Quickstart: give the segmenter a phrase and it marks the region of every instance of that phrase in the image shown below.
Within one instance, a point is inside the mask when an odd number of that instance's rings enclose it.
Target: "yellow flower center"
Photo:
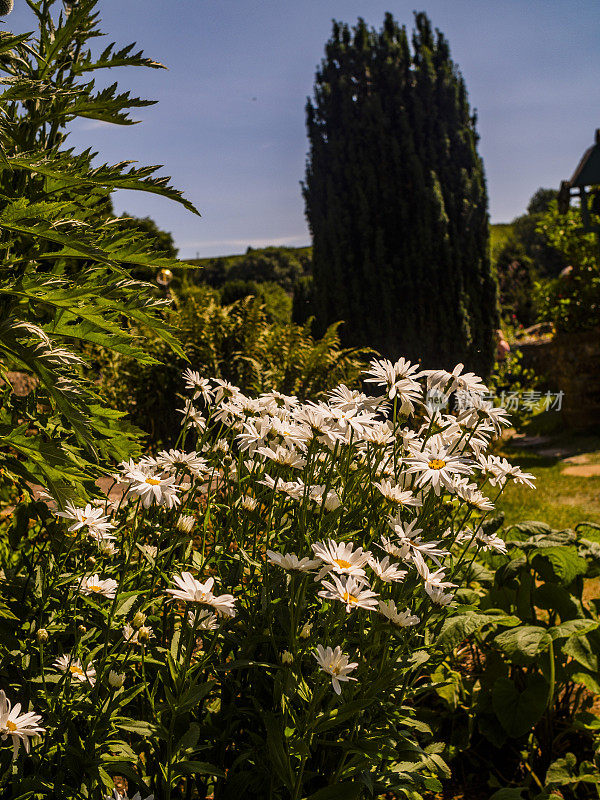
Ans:
[[[101,591],[101,587],[98,585],[92,585],[88,587],[90,591],[95,592],[99,592]]]
[[[88,518],[89,517],[83,516],[81,518],[81,522],[84,523],[86,523]]]
[[[158,485],[160,485],[160,480],[155,478],[147,478],[146,481],[147,484],[155,486]]]
[[[341,559],[334,559],[334,562],[342,569],[348,569],[352,567],[351,563],[345,560]]]
[[[6,724],[7,727],[9,731],[13,732],[13,731],[17,730],[17,726],[12,720],[8,720]]]
[[[439,470],[445,467],[447,463],[443,460],[439,459],[432,459],[429,463],[428,465],[430,469]]]
[[[332,674],[337,675],[340,673],[340,667],[336,664],[332,663],[329,665],[329,669]]]
[[[84,674],[83,670],[79,667],[76,665],[71,664],[73,665],[70,665],[69,670],[72,675],[83,676]]]
[[[358,603],[359,598],[347,592],[344,592],[342,596],[344,601],[351,604],[352,603]]]

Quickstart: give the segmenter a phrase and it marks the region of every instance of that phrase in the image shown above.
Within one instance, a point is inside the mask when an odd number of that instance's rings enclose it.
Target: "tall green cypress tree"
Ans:
[[[343,319],[342,336],[346,345],[370,345],[392,359],[403,354],[431,365],[447,367],[459,360],[487,375],[494,357],[494,330],[497,325],[496,287],[490,268],[487,198],[483,165],[477,151],[476,119],[471,113],[463,79],[451,58],[447,41],[438,30],[434,34],[426,14],[416,14],[411,44],[405,30],[387,13],[381,32],[368,27],[361,18],[353,28],[335,21],[324,59],[316,75],[314,98],[307,103],[307,127],[310,147],[303,190],[306,212],[313,239],[314,304],[317,326],[322,329],[335,320]]]

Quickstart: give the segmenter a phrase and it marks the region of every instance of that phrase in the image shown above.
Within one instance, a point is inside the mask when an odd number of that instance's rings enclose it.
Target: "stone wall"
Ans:
[[[557,333],[551,338],[535,342],[528,342],[517,345],[523,354],[523,364],[545,378],[548,390],[564,392],[562,404],[564,422],[570,429],[582,429],[600,425],[600,329],[573,333]]]

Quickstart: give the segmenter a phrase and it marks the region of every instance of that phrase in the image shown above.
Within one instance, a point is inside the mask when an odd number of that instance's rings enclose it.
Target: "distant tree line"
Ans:
[[[552,244],[548,235],[539,229],[544,216],[557,196],[557,190],[540,187],[533,195],[528,205],[526,213],[518,217],[507,227],[504,241],[495,254],[495,266],[498,282],[500,299],[503,315],[509,321],[516,325],[530,326],[536,321],[537,313],[534,288],[537,281],[554,278],[567,266],[565,256]]]

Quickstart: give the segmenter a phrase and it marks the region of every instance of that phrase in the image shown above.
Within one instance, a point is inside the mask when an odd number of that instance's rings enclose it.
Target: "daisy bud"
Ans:
[[[109,683],[111,687],[117,689],[122,687],[124,683],[125,679],[125,674],[120,674],[113,670],[110,670],[108,678]]]
[[[14,0],[0,0],[0,16],[8,15],[13,9],[14,4]]]
[[[190,515],[181,515],[178,520],[176,525],[177,529],[183,533],[187,534],[191,533],[194,527],[195,521],[194,517]]]
[[[82,635],[86,633],[87,629],[83,624],[80,624],[77,629],[80,634]]]
[[[281,660],[283,665],[288,665],[292,663],[293,661],[293,655],[288,651],[284,651],[281,655]]]
[[[304,639],[308,639],[310,637],[312,630],[312,624],[310,623],[305,623],[299,634],[300,638]]]
[[[87,559],[87,563],[89,567],[93,567],[96,563],[96,558],[93,556],[89,556]]]
[[[45,643],[48,641],[49,637],[48,631],[44,628],[40,628],[37,632],[36,637],[39,643]]]
[[[133,626],[138,629],[143,626],[146,619],[146,615],[141,611],[137,611],[133,618]]]
[[[139,629],[138,634],[138,641],[141,643],[146,643],[150,641],[151,635],[151,630],[147,627],[142,625]]]

